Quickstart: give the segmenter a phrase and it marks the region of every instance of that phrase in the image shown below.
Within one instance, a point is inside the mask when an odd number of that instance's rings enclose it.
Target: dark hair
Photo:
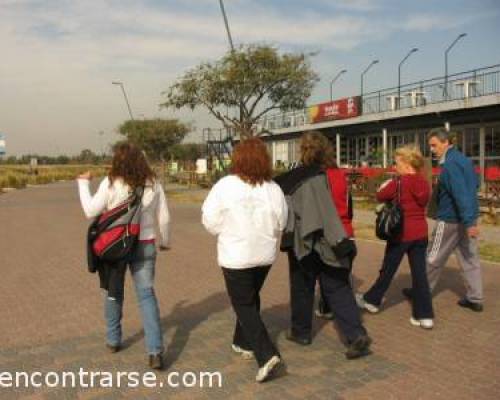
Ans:
[[[265,181],[270,181],[272,178],[272,162],[264,142],[257,138],[249,138],[237,144],[234,149],[232,155],[232,161],[231,172],[239,177],[244,181],[252,185],[261,184]]]
[[[438,139],[439,141],[443,143],[447,140],[450,144],[454,144],[457,138],[457,133],[454,131],[448,131],[444,128],[435,128],[437,129],[433,129],[428,133],[427,138],[428,140],[434,137]]]
[[[333,168],[337,167],[334,155],[334,150],[332,144],[326,136],[317,131],[310,131],[303,134],[300,141],[301,161],[304,166],[317,165],[325,169],[328,168]]]
[[[115,145],[113,149],[114,153],[112,161],[112,165],[108,177],[111,184],[116,178],[121,178],[133,189],[140,186],[145,186],[148,181],[152,181],[155,177],[155,173],[149,165],[147,161],[144,153],[140,148],[133,144],[128,142],[122,142]]]

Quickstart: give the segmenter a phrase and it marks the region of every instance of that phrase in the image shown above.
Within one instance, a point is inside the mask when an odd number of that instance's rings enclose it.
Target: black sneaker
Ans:
[[[464,308],[468,308],[475,312],[482,312],[484,308],[482,303],[478,303],[469,301],[468,299],[464,297],[457,302],[458,305]]]
[[[348,349],[345,354],[347,359],[352,360],[350,359],[355,359],[366,356],[371,354],[370,346],[372,342],[371,338],[367,335],[362,335],[355,340],[350,344]]]
[[[413,298],[413,293],[412,288],[404,288],[402,289],[402,293],[408,300],[412,300]]]
[[[163,354],[161,353],[153,355],[154,354],[150,354],[149,357],[149,364],[150,368],[157,370],[162,370],[164,366],[163,361]]]
[[[301,338],[296,336],[290,332],[287,332],[286,337],[286,339],[300,345],[305,346],[310,345],[312,342],[311,338]]]

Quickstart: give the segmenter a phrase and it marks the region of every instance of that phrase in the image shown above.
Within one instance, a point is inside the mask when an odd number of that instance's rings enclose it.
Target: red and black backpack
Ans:
[[[110,263],[114,263],[125,260],[129,254],[133,251],[138,241],[140,232],[140,223],[143,189],[142,187],[137,187],[127,200],[112,209],[105,212],[98,216],[93,222],[89,228],[88,235],[88,241],[92,254],[97,260]]]

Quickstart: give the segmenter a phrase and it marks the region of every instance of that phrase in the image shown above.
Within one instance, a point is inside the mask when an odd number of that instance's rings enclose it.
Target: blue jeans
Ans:
[[[146,343],[146,349],[149,354],[158,354],[164,351],[159,309],[153,286],[154,286],[154,279],[156,256],[156,249],[154,244],[150,243],[139,243],[136,248],[132,257],[129,265],[135,287],[136,293],[142,316]],[[107,327],[107,343],[114,346],[120,345],[122,337],[122,329],[121,325],[123,302],[123,295],[119,298],[112,298],[105,295],[105,316]]]

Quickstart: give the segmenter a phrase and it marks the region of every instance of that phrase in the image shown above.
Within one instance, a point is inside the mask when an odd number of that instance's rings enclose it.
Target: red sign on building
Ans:
[[[360,105],[360,96],[355,96],[353,97],[345,98],[325,103],[318,104],[309,108],[309,113],[312,124],[314,123],[332,120],[343,119],[359,116],[361,114]]]

